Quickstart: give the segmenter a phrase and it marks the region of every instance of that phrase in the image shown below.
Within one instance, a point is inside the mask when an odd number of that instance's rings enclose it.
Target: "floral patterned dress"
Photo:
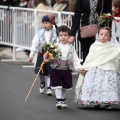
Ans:
[[[78,104],[87,106],[88,105],[97,105],[114,104],[119,104],[120,102],[120,76],[116,71],[110,70],[103,70],[97,67],[95,67],[87,71],[86,75],[85,75],[82,87],[82,89],[81,94],[82,92],[80,99],[78,100]]]

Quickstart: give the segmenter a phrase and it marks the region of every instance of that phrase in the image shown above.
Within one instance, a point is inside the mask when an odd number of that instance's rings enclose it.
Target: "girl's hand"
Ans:
[[[29,62],[32,62],[33,61],[33,57],[30,57],[29,60]]]
[[[81,69],[81,74],[84,75],[85,75],[87,71],[83,69]]]

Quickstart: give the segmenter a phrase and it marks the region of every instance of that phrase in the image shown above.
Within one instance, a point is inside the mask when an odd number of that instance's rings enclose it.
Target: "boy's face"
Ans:
[[[110,34],[108,30],[102,29],[99,31],[98,39],[100,39],[98,40],[104,43],[110,40],[111,36],[110,38]]]
[[[63,31],[59,32],[58,38],[60,42],[64,44],[68,42],[69,37],[70,37],[67,32],[61,32]]]
[[[52,28],[52,24],[49,22],[43,22],[42,24],[44,29],[46,30],[50,30]]]
[[[117,15],[119,11],[118,12],[119,8],[120,7],[115,7],[112,3],[112,13],[115,17],[116,13]]]

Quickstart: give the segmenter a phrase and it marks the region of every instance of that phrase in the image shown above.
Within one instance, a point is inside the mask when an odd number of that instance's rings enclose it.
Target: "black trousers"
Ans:
[[[89,49],[92,43],[94,43],[95,39],[95,37],[83,39],[80,37],[80,34],[77,35],[79,36],[78,39],[80,40],[81,46],[81,56],[83,60],[83,64],[89,52]]]

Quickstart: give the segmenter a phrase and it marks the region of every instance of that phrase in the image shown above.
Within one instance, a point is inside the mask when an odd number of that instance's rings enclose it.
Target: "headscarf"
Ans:
[[[43,22],[49,22],[53,24],[55,24],[55,16],[52,14],[47,14],[43,16],[42,21]]]

